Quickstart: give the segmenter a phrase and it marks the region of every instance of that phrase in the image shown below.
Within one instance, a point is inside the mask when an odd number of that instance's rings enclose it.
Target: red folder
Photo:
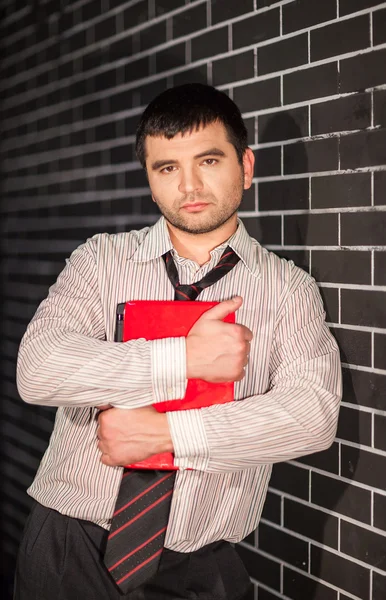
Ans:
[[[182,301],[130,301],[118,305],[115,340],[124,342],[129,340],[143,338],[150,340],[172,337],[186,337],[194,324],[204,312],[215,306],[218,302]],[[234,401],[234,382],[220,383],[212,383],[197,379],[188,379],[185,396],[181,399],[162,402],[153,404],[157,411],[162,412],[200,408],[216,404]],[[128,468],[153,469],[179,469],[174,464],[174,458],[172,453],[157,454],[141,462],[128,465]],[[235,322],[235,315],[232,313],[223,320],[230,323]]]

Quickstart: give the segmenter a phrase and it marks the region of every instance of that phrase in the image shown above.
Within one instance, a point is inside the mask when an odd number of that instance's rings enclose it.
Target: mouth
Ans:
[[[208,203],[204,203],[198,202],[196,203],[189,203],[182,206],[182,210],[183,209],[189,212],[198,212],[205,209],[208,205]]]

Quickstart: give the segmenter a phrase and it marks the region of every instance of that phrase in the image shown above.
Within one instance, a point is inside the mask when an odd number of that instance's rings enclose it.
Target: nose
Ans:
[[[190,194],[202,190],[203,184],[198,170],[194,168],[190,168],[188,169],[181,169],[180,174],[180,180],[178,190],[183,194]]]

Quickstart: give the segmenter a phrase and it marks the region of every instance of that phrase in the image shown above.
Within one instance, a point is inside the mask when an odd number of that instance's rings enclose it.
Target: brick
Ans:
[[[116,69],[112,69],[103,72],[97,75],[92,78],[93,84],[93,92],[97,92],[104,91],[109,88],[113,88],[117,85],[116,74]]]
[[[371,414],[342,406],[340,410],[337,434],[337,438],[357,443],[364,445],[371,446],[372,442],[371,438],[372,422]]]
[[[343,60],[340,63],[340,89],[341,93],[361,90],[384,84],[384,66],[386,62],[386,49],[382,49]]]
[[[281,524],[281,498],[279,495],[269,492],[268,491],[266,498],[262,514],[262,518],[270,521],[279,525]]]
[[[375,334],[374,343],[374,365],[376,368],[385,369],[386,367],[386,335],[382,334]],[[385,447],[386,450],[386,444]]]
[[[370,524],[371,520],[371,493],[370,491],[354,485],[349,485],[345,482],[314,472],[311,475],[311,502],[345,516]]]
[[[255,117],[249,117],[251,118],[244,119],[244,123],[247,129],[248,137],[248,144],[250,145],[255,144],[255,127],[256,121]]]
[[[326,282],[367,284],[371,284],[371,253],[359,251],[326,251],[312,250],[312,257],[311,262],[312,266],[311,273],[317,281]]]
[[[172,17],[172,22],[173,38],[176,38],[187,35],[197,30],[204,29],[207,25],[206,4],[201,4],[199,5],[188,9]]]
[[[380,171],[374,173],[374,205],[386,205],[386,171]]]
[[[278,8],[276,8],[254,16],[250,16],[233,24],[233,47],[236,49],[244,46],[258,43],[275,37],[280,35],[280,12]]]
[[[186,43],[185,42],[169,47],[166,49],[156,53],[155,57],[156,59],[156,72],[159,73],[165,70],[173,69],[181,66],[185,65],[185,51]]]
[[[265,524],[261,523],[259,527],[258,542],[259,549],[303,570],[307,570],[308,560],[308,543],[289,534]]]
[[[147,85],[139,86],[136,91],[140,91],[141,104],[146,105],[151,101],[159,94],[166,90],[168,86],[166,77],[165,79],[156,80]]]
[[[253,185],[247,190],[244,190],[242,200],[239,209],[239,211],[255,211],[256,209],[256,189],[255,184],[251,184]]]
[[[379,91],[374,91],[374,126],[386,127],[386,90]]]
[[[251,111],[255,111],[269,108],[279,106],[281,102],[280,97],[280,78],[272,78],[263,81],[236,87],[234,90],[233,99],[238,106],[242,113]]]
[[[338,237],[338,222],[336,214],[302,214],[298,215],[285,215],[284,220],[284,241],[285,245],[321,245],[325,246],[332,245],[337,245]]]
[[[226,2],[225,4],[223,0],[212,0],[211,4],[212,18],[212,23],[215,24],[222,21],[231,19],[245,14],[254,10],[254,5],[253,0],[239,0],[236,2]]]
[[[290,174],[334,170],[338,168],[338,138],[324,138],[305,142],[301,142],[290,144],[284,146],[284,174]]]
[[[372,15],[373,19],[373,44],[376,45],[381,44],[386,42],[386,9],[374,11]]]
[[[347,131],[355,129],[364,129],[371,126],[371,99],[370,94],[360,94],[351,96],[332,101],[322,103],[311,106],[311,131],[312,135],[343,131]]]
[[[370,578],[370,571],[354,562],[321,548],[312,546],[311,549],[311,574],[344,590],[364,600],[370,600],[369,594]]]
[[[359,50],[364,49],[370,46],[370,20],[369,15],[362,15],[358,17],[331,24],[325,27],[312,30],[310,34],[310,47],[311,61],[316,61],[335,56]]]
[[[264,177],[277,175],[281,174],[281,147],[273,147],[271,148],[261,148],[254,151],[255,157],[255,172],[256,176],[260,177]]]
[[[258,61],[258,75],[261,75],[273,72],[281,71],[301,65],[308,62],[308,35],[305,33],[298,36],[276,42],[259,48],[257,53]]]
[[[367,206],[371,204],[371,173],[356,173],[352,174],[332,175],[316,177],[312,177],[311,182],[311,204],[312,208],[328,208],[356,206]]]
[[[110,37],[116,34],[116,16],[114,15],[110,17],[98,22],[94,28],[94,42],[98,42]]]
[[[363,132],[342,137],[340,146],[341,164],[341,169],[354,169],[362,167],[377,165],[384,165],[386,162],[386,127],[380,130]]]
[[[386,417],[379,415],[374,415],[374,446],[384,451],[386,450]],[[384,350],[386,346],[385,345],[385,340],[383,340]],[[379,368],[385,368],[385,360],[382,367]],[[386,500],[384,497],[384,504],[386,504]],[[376,336],[381,337],[385,338],[385,336]],[[386,519],[384,523],[386,524]],[[384,527],[386,530],[386,526]]]
[[[346,15],[375,6],[379,4],[379,0],[339,0],[339,15],[342,16]]]
[[[213,85],[218,86],[227,83],[254,77],[254,55],[252,50],[246,52],[221,59],[213,62],[212,67]]]
[[[115,113],[127,110],[131,108],[133,104],[132,94],[132,90],[125,90],[109,97],[109,113]]]
[[[307,506],[286,498],[284,498],[284,527],[327,546],[338,549],[338,519],[312,507]]]
[[[147,50],[151,48],[155,47],[166,42],[166,20],[156,24],[145,29],[140,31],[139,36],[139,43],[141,51]]]
[[[243,222],[250,236],[257,240],[261,245],[277,244],[277,245],[281,244],[281,220],[280,216],[275,217],[252,217],[244,218]]]
[[[283,32],[284,34],[312,26],[336,18],[336,4],[335,0],[325,0],[321,2],[318,0],[297,0],[297,1],[283,6]]]
[[[343,246],[357,245],[385,245],[386,217],[386,212],[370,212],[346,213],[341,215],[341,242]]]
[[[306,100],[320,98],[330,96],[338,93],[338,72],[336,63],[334,62],[319,66],[315,66],[290,73],[283,76],[283,95],[285,104],[289,104],[299,102]]]
[[[270,592],[265,589],[258,587],[258,596],[259,600],[281,600],[279,599],[283,597],[281,595],[277,595]]]
[[[309,472],[308,470],[286,462],[274,464],[269,486],[278,490],[300,498],[306,500],[309,498]]]
[[[200,60],[204,58],[211,57],[215,54],[224,53],[228,51],[228,27],[223,27],[208,32],[193,38],[191,41],[191,53],[192,61]]]
[[[149,18],[148,11],[148,2],[145,0],[141,0],[123,11],[123,22],[125,31],[137,26],[142,23],[147,22]],[[162,0],[157,0],[157,5],[162,4]],[[122,20],[122,15],[118,17]],[[110,3],[110,8],[112,8],[111,5],[111,0]]]
[[[207,64],[203,64],[198,67],[193,68],[173,76],[173,85],[181,85],[186,83],[197,82],[206,84],[208,83]]]
[[[258,143],[264,143],[275,141],[279,141],[308,136],[308,107],[301,107],[299,108],[258,116]]]
[[[249,550],[243,546],[236,544],[235,548],[247,569],[250,576],[273,589],[280,589],[280,565],[278,562],[271,560],[255,551]]]
[[[81,7],[81,21],[84,22],[92,19],[101,15],[102,13],[102,5],[101,0],[92,0]]]
[[[386,285],[386,252],[374,252],[374,281],[375,285]]]
[[[374,493],[374,527],[385,530],[386,532],[386,496]]]
[[[367,332],[344,329],[336,327],[332,329],[332,332],[339,345],[342,362],[349,364],[361,365],[366,366],[371,366],[371,334]]]
[[[284,567],[283,576],[283,593],[290,598],[299,598],[318,600],[337,600],[337,592],[331,588],[324,585],[319,581],[317,582],[305,576],[286,567]]]
[[[341,292],[342,322],[349,324],[376,327],[386,328],[386,313],[384,309],[386,298],[386,293],[379,291],[361,290],[343,289]]]
[[[133,170],[127,171],[125,174],[125,188],[129,188],[148,187],[148,182],[145,171],[144,169],[140,169],[135,171]]]
[[[380,410],[386,410],[386,376],[363,371],[346,369],[344,367],[343,372],[344,395],[343,398],[345,402]]]
[[[157,0],[155,3],[155,12],[156,16],[159,16],[176,9],[181,8],[181,0]]]
[[[356,482],[365,484],[371,487],[386,491],[386,480],[384,475],[386,466],[386,457],[372,452],[361,449],[360,451],[356,448],[348,446],[342,445],[341,450],[341,475],[346,478],[355,480]]]
[[[339,305],[338,290],[335,288],[319,287],[319,291],[321,295],[326,313],[326,321],[329,323],[338,323],[339,319]]]
[[[258,201],[259,211],[281,210],[304,209],[308,209],[309,183],[308,178],[301,178],[297,179],[282,179],[275,181],[259,182],[258,187]]]
[[[385,537],[361,527],[347,522],[341,521],[341,551],[362,561],[376,567],[381,570],[386,570]]]
[[[333,443],[331,447],[326,450],[312,454],[302,457],[296,459],[296,462],[302,463],[318,469],[336,474],[338,474],[339,470],[339,447],[337,443]]]
[[[370,600],[384,600],[386,587],[386,576],[380,574],[373,571],[373,592],[372,599]]]

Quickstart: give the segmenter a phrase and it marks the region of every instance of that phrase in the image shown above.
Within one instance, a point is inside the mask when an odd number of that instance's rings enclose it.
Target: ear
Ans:
[[[251,186],[254,173],[254,169],[255,157],[253,151],[249,148],[247,148],[244,153],[243,158],[244,183],[244,189],[249,189]]]

